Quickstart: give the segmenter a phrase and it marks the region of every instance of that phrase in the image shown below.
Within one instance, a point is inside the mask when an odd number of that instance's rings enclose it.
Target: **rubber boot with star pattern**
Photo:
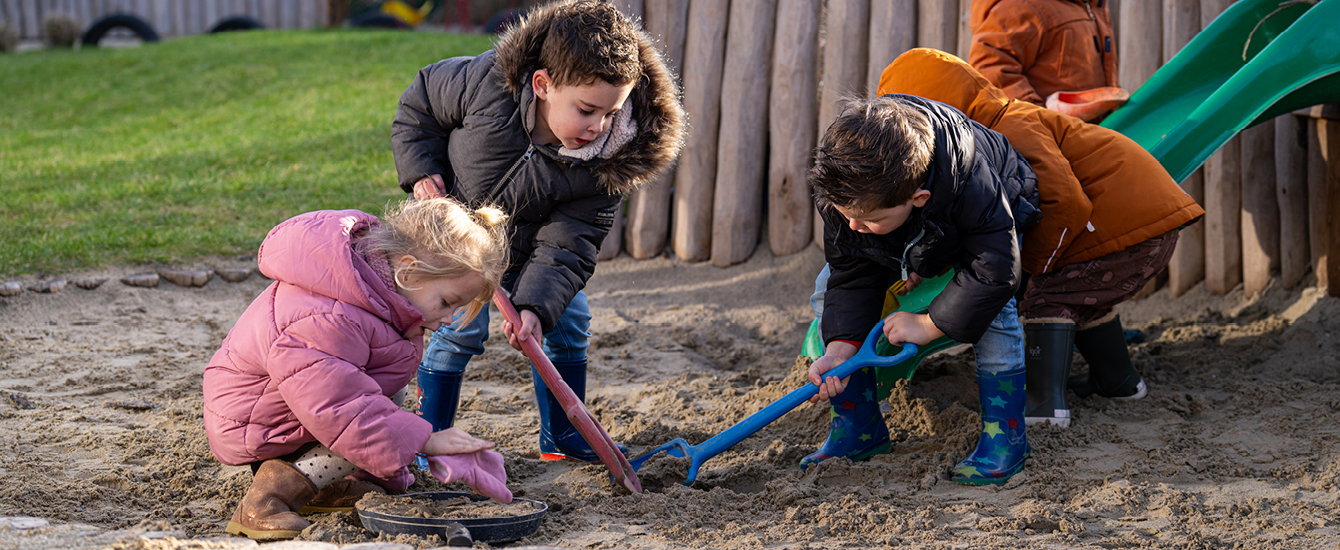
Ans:
[[[1030,451],[1026,437],[1024,417],[1025,401],[1025,367],[997,373],[978,371],[979,398],[981,409],[982,428],[977,446],[971,454],[954,468],[952,480],[960,484],[975,485],[1002,484],[1022,469]]]
[[[818,451],[803,458],[800,463],[802,470],[828,458],[845,457],[853,461],[867,460],[875,455],[889,452],[891,444],[888,431],[876,395],[877,389],[874,368],[863,368],[852,374],[845,389],[830,400],[830,431],[826,440]]]

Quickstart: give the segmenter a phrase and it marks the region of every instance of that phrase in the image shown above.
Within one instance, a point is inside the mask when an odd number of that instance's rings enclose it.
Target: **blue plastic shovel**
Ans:
[[[810,382],[778,400],[717,435],[697,445],[690,445],[681,437],[657,448],[650,452],[631,461],[632,468],[636,470],[649,459],[663,451],[673,457],[690,458],[691,462],[685,484],[693,483],[702,464],[748,437],[808,400],[818,393],[818,386]],[[823,376],[845,378],[860,369],[868,367],[880,368],[893,366],[912,358],[918,353],[916,344],[905,343],[897,354],[890,356],[881,356],[876,351],[876,345],[883,335],[884,322],[880,321],[871,331],[856,354]]]

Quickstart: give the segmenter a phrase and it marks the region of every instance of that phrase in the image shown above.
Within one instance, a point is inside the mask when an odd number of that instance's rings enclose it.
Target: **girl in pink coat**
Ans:
[[[223,464],[252,466],[255,477],[226,530],[256,539],[293,538],[309,525],[297,512],[347,510],[366,492],[404,491],[414,480],[406,467],[418,455],[447,455],[455,475],[483,493],[510,502],[500,455],[486,450],[494,445],[453,428],[433,433],[430,423],[401,408],[401,401],[422,357],[422,331],[435,329],[461,308],[469,318],[489,302],[506,266],[505,216],[496,207],[470,211],[451,198],[403,202],[390,208],[383,221],[358,210],[308,212],[285,221],[270,231],[258,252],[259,271],[275,281],[242,314],[204,371],[204,424],[212,452]]]

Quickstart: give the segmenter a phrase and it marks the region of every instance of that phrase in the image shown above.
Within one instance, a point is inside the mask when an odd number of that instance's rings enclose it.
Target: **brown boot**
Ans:
[[[385,489],[371,482],[345,479],[339,479],[321,489],[311,501],[298,512],[303,515],[317,513],[352,512],[355,503],[368,493],[374,493],[386,494]]]
[[[252,485],[238,506],[226,528],[227,533],[245,536],[255,540],[267,540],[290,539],[299,535],[310,524],[295,512],[300,509],[316,495],[316,486],[290,463],[276,459],[264,461],[257,471]]]

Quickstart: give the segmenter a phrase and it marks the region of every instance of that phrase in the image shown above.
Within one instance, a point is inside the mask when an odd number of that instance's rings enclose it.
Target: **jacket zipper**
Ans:
[[[528,144],[528,148],[518,160],[513,163],[513,164],[490,192],[487,196],[487,203],[494,203],[498,195],[504,186],[509,182],[516,171],[519,167],[530,159],[535,149],[534,144]]]
[[[903,254],[901,260],[901,270],[902,280],[907,281],[909,273],[908,268],[909,261],[907,257],[908,253],[912,247],[920,241],[924,236],[926,232],[925,226],[923,225],[916,237],[915,237],[905,245]]]

